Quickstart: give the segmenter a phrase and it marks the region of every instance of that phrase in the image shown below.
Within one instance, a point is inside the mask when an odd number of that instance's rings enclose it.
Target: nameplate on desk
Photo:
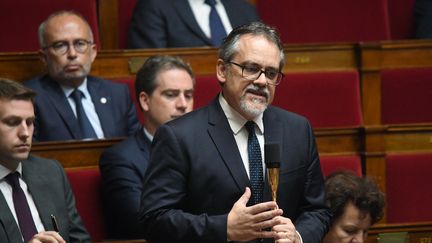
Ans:
[[[382,233],[378,235],[378,243],[408,243],[409,241],[409,236],[407,232],[399,232],[395,233]]]
[[[128,63],[129,65],[129,72],[132,74],[136,74],[141,67],[148,58],[149,57],[132,57],[134,58],[130,58]]]

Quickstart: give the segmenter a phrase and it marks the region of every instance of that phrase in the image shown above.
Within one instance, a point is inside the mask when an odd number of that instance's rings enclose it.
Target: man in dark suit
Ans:
[[[0,242],[4,243],[29,242],[56,242],[61,243],[68,242],[90,242],[89,236],[83,224],[75,206],[75,200],[68,181],[61,165],[56,161],[43,159],[29,155],[31,147],[35,116],[32,100],[36,93],[22,86],[16,82],[0,78],[0,216]],[[53,225],[52,216],[56,218],[57,226]]]
[[[211,40],[211,33],[209,25],[209,15],[211,7],[206,4],[204,0],[138,0],[133,13],[129,30],[127,48],[160,48],[183,47],[214,46]],[[225,33],[229,33],[235,27],[255,21],[259,20],[254,6],[244,0],[216,0],[216,9],[224,27]]]
[[[144,180],[140,216],[145,237],[151,242],[263,242],[292,242],[317,243],[321,241],[329,226],[330,213],[324,202],[324,186],[318,154],[312,129],[306,119],[293,113],[271,106],[276,86],[283,78],[284,54],[282,44],[276,31],[261,23],[257,22],[234,29],[224,41],[219,52],[219,59],[217,63],[217,76],[223,91],[207,106],[187,114],[160,127],[155,135],[148,167]],[[277,202],[272,202],[263,164],[263,152],[264,143],[278,143],[281,148],[280,178]]]
[[[35,132],[34,138],[39,141],[118,137],[131,135],[140,127],[136,115],[136,111],[127,86],[87,75],[97,54],[96,46],[93,41],[93,36],[90,27],[84,18],[74,12],[64,11],[52,14],[40,25],[39,36],[41,48],[39,52],[41,59],[47,66],[48,74],[26,82],[25,85],[37,92],[35,107],[36,111]]]
[[[432,1],[428,0],[416,0],[414,4],[413,10],[414,14],[413,15],[414,19],[415,31],[415,37],[419,39],[431,39],[432,37]]]
[[[192,110],[193,106],[194,76],[190,67],[178,57],[168,56],[155,56],[148,58],[137,74],[135,85],[137,99],[143,112],[145,121],[143,129],[138,131],[126,140],[104,151],[100,159],[100,167],[102,178],[105,216],[109,230],[110,237],[119,239],[134,238],[143,238],[142,231],[139,227],[138,218],[142,187],[142,182],[149,158],[151,141],[156,130],[159,126],[168,121],[176,118]]]

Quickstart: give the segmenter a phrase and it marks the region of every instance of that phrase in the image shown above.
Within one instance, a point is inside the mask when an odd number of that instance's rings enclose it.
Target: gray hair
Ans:
[[[62,10],[53,13],[45,20],[39,25],[38,32],[38,36],[40,48],[42,48],[46,46],[45,40],[45,36],[46,26],[49,21],[54,18],[60,16],[65,16],[70,15],[75,16],[81,19],[87,26],[90,38],[90,41],[93,42],[94,40],[93,33],[89,24],[85,18],[79,13],[74,11],[68,10]]]
[[[224,40],[219,50],[219,58],[226,62],[231,61],[233,57],[238,51],[238,45],[240,37],[247,34],[255,36],[264,36],[268,40],[276,45],[280,51],[280,59],[279,70],[281,71],[285,63],[285,56],[282,42],[276,29],[265,24],[261,22],[251,22],[251,23],[244,25],[238,27],[232,30],[229,34]]]

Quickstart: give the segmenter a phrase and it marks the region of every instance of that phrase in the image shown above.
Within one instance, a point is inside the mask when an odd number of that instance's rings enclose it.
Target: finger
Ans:
[[[277,205],[276,203],[272,201],[267,201],[269,202],[265,202],[254,205],[249,207],[249,212],[252,214],[257,214],[262,212],[271,210],[278,209]],[[282,211],[281,208],[280,210]]]
[[[251,192],[249,187],[246,187],[244,194],[242,195],[236,203],[236,204],[238,203],[244,205],[245,207],[248,202],[251,196]]]

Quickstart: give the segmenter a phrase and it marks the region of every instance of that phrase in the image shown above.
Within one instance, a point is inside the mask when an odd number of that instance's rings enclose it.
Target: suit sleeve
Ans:
[[[58,165],[62,174],[64,188],[64,192],[67,209],[68,216],[69,220],[69,238],[70,242],[91,242],[90,237],[87,231],[84,226],[80,216],[79,215],[76,207],[75,200],[70,184],[62,167]]]
[[[129,28],[127,48],[163,48],[167,47],[167,40],[165,17],[157,1],[149,0],[138,0],[133,12],[131,23]]]
[[[296,220],[295,225],[297,230],[300,234],[304,242],[321,242],[329,227],[329,223],[331,215],[325,203],[325,192],[323,175],[322,175],[320,163],[315,140],[312,129],[308,123],[306,130],[308,133],[306,138],[308,145],[308,153],[306,167],[306,179],[304,189],[304,195],[301,204],[300,212],[302,212]]]
[[[100,161],[100,167],[102,178],[102,183],[106,216],[111,235],[117,238],[140,238],[142,236],[138,227],[138,216],[140,205],[142,186],[142,176],[138,169],[130,159],[133,155],[126,155],[127,151],[123,151],[119,150],[114,147],[103,152]]]
[[[141,203],[140,217],[145,235],[145,238],[151,242],[225,242],[227,238],[227,214],[221,215],[196,214],[190,213],[193,209],[187,209],[188,201],[188,185],[189,177],[194,176],[189,174],[191,159],[185,144],[178,140],[173,131],[169,126],[165,125],[158,129],[154,139],[149,165],[144,181]]]

